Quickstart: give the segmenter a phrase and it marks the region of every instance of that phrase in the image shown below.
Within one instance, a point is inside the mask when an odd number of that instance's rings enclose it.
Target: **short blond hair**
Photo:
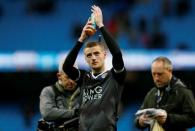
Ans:
[[[104,51],[105,49],[106,48],[104,43],[100,42],[92,41],[91,42],[87,42],[85,45],[84,49],[89,48],[96,46],[100,46]]]

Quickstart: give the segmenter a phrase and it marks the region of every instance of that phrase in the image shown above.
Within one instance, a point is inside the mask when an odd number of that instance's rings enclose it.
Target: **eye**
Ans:
[[[88,58],[89,58],[93,55],[90,53],[86,55],[87,57]]]
[[[97,56],[101,53],[99,52],[94,52],[94,55]]]

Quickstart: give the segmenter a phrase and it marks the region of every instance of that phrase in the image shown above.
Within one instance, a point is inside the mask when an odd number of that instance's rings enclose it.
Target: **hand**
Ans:
[[[92,23],[89,19],[86,24],[83,28],[82,32],[78,40],[78,41],[83,42],[85,41],[83,40],[85,40],[89,37],[86,33],[86,30],[90,30],[88,29],[93,28],[93,27]]]
[[[139,124],[141,127],[145,127],[150,124],[150,123],[152,119],[145,114],[141,114],[143,115],[139,116],[139,121],[138,119]]]
[[[103,17],[101,9],[97,6],[95,5],[93,5],[91,11],[93,12],[96,24],[99,28],[103,27],[104,26],[103,21]]]
[[[164,110],[160,109],[159,108],[155,118],[161,126],[162,125],[165,123],[165,122],[167,118],[167,112]]]

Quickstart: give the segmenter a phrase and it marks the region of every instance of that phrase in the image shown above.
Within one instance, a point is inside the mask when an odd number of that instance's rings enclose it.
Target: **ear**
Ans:
[[[88,64],[89,64],[89,60],[88,60],[86,55],[84,55],[85,59],[85,60],[87,63]]]
[[[169,73],[172,73],[172,69],[168,69]]]
[[[61,73],[57,72],[59,73],[56,74],[58,79],[61,80]]]
[[[170,71],[171,75],[173,71],[171,68]]]
[[[105,50],[104,52],[104,57],[108,56],[107,55],[107,52]]]

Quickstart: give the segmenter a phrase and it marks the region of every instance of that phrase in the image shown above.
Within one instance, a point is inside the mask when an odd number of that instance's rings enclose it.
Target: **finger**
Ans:
[[[92,12],[99,12],[97,11],[101,9],[97,6],[95,5],[94,5],[93,5],[91,9]]]
[[[94,12],[95,8],[94,4],[92,7],[91,5],[91,11]]]
[[[98,6],[95,5],[93,5],[92,8],[94,9]]]

